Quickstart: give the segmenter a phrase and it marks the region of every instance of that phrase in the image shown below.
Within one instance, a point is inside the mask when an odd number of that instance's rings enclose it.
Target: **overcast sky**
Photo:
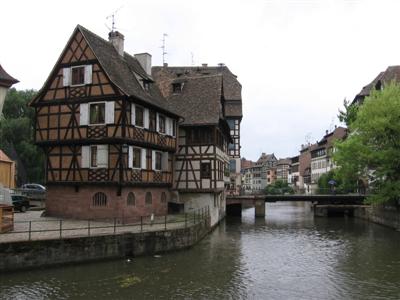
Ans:
[[[169,65],[192,65],[225,63],[241,82],[244,113],[241,132],[242,156],[256,161],[261,152],[273,153],[280,158],[297,154],[301,144],[308,140],[312,142],[321,138],[326,129],[330,129],[339,124],[336,116],[344,98],[351,99],[380,72],[390,65],[400,64],[400,1],[368,0],[290,0],[236,1],[231,0],[171,1],[163,0],[129,1],[125,0],[101,1],[13,1],[1,1],[0,27],[2,31],[0,46],[0,64],[13,76],[20,80],[17,89],[40,89],[77,24],[82,25],[106,39],[112,21],[106,17],[116,11],[116,27],[125,37],[125,50],[130,53],[150,52],[153,57],[153,65],[162,65],[161,42],[163,33],[167,33],[166,45],[168,54],[166,58]]]

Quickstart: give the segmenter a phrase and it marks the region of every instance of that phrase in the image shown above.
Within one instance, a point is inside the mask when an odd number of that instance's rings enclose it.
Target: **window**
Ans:
[[[180,93],[182,90],[182,83],[174,83],[172,84],[173,92],[174,93]]]
[[[92,168],[96,168],[98,166],[97,163],[97,146],[91,146],[90,157],[90,167]]]
[[[89,123],[92,124],[105,124],[105,103],[92,103],[91,102],[89,111],[90,113]]]
[[[167,201],[167,197],[165,192],[162,192],[161,197],[161,203],[164,203],[164,205]]]
[[[162,153],[160,152],[155,152],[155,169],[157,170],[161,170],[162,168]]]
[[[140,148],[133,148],[132,151],[132,168],[141,168],[141,152],[142,152]]]
[[[200,177],[203,179],[211,178],[211,163],[201,163]]]
[[[156,112],[152,111],[150,111],[149,114],[149,130],[154,131],[156,131]]]
[[[172,136],[176,136],[176,121],[174,120],[172,120]]]
[[[133,125],[140,127],[144,127],[144,111],[143,107],[137,106],[135,106],[135,124]]]
[[[130,206],[135,206],[136,204],[135,197],[134,193],[130,192],[129,193],[127,197],[127,205]]]
[[[151,192],[147,192],[145,198],[145,203],[147,206],[152,205],[152,196]]]
[[[230,160],[229,167],[231,173],[235,173],[236,171],[236,160]]]
[[[96,192],[98,193],[95,193],[92,199],[92,206],[101,207],[107,206],[107,197],[104,193],[100,192]]]
[[[161,115],[159,115],[159,132],[162,133],[166,133],[165,124],[166,124],[165,117]]]
[[[208,144],[212,143],[212,134],[210,128],[206,128],[202,127],[204,128],[193,128],[187,129],[187,144]]]
[[[142,83],[143,83],[143,87],[145,91],[149,91],[150,86],[150,82],[146,80],[143,80]]]
[[[78,85],[85,84],[85,67],[83,66],[80,66],[76,67],[72,67],[71,70],[71,85]]]

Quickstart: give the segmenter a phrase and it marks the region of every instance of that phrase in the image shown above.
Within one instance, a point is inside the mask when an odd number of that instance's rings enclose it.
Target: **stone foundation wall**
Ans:
[[[400,231],[400,210],[398,207],[381,205],[371,205],[373,206],[359,208],[354,210],[354,216],[365,220],[392,228]]]
[[[86,262],[98,260],[111,259],[144,255],[150,255],[170,251],[183,249],[192,246],[202,239],[209,232],[210,227],[206,219],[204,222],[187,228],[156,232],[136,233],[75,238],[56,240],[41,240],[26,242],[0,243],[0,272],[14,270],[47,266],[58,264]]]
[[[117,187],[107,186],[81,186],[77,192],[73,186],[48,186],[46,202],[46,214],[50,216],[71,218],[78,219],[107,219],[116,218],[128,220],[139,218],[142,216],[148,216],[154,213],[156,215],[166,215],[168,207],[167,203],[170,198],[170,191],[166,188],[152,188],[126,187],[122,188],[121,195],[117,195]],[[96,192],[101,192],[105,194],[107,198],[107,206],[93,206],[93,197]],[[135,205],[128,205],[127,200],[130,191],[135,195]],[[147,191],[152,194],[152,205],[146,204],[145,199]],[[166,201],[162,203],[161,196],[163,192],[166,194]]]

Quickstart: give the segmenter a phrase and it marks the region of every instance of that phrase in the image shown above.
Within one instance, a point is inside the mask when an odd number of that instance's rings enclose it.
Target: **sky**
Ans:
[[[170,66],[193,65],[225,63],[242,84],[243,116],[241,127],[242,157],[256,161],[262,152],[273,153],[278,157],[296,156],[302,144],[321,139],[325,132],[340,124],[337,115],[345,98],[351,101],[359,91],[390,65],[400,65],[400,17],[400,0],[241,0],[211,0],[191,1],[187,0],[105,1],[30,1],[14,0],[1,2],[0,27],[3,31],[0,46],[0,63],[9,73],[21,82],[14,86],[18,89],[40,89],[57,60],[76,25],[80,24],[106,39],[111,25],[110,15],[115,14],[115,28],[125,35],[125,51],[131,54],[145,52],[152,54],[152,65],[162,65],[162,37],[166,32],[166,60]]]

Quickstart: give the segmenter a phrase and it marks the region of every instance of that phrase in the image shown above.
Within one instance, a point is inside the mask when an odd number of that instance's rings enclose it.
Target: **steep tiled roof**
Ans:
[[[225,116],[242,118],[242,108],[241,85],[237,79],[237,76],[232,73],[227,66],[221,65],[223,66],[209,66],[193,67],[182,66],[174,67],[164,66],[166,67],[156,66],[152,68],[152,75],[157,82],[161,81],[161,82],[168,78],[169,79],[184,80],[185,78],[200,77],[216,75],[221,75],[224,92],[225,105]],[[168,88],[165,84],[161,83],[161,91],[164,96],[169,93]]]
[[[379,73],[377,77],[370,83],[362,88],[362,90],[358,93],[353,101],[353,103],[363,99],[367,96],[369,96],[372,90],[377,88],[381,85],[389,84],[391,81],[400,82],[400,66],[390,66],[384,71]]]
[[[11,162],[13,161],[1,150],[0,151],[0,161]]]
[[[290,165],[291,163],[291,159],[289,158],[283,158],[285,159],[280,159],[277,161],[277,165]]]
[[[259,159],[258,159],[256,163],[258,165],[266,163],[264,162],[272,161],[276,161],[276,158],[274,154],[275,153],[269,154],[262,153],[262,154]]]
[[[88,30],[79,24],[77,28],[81,31],[103,68],[115,85],[117,85],[126,95],[138,98],[152,105],[154,105],[165,110],[169,110],[166,103],[155,84],[150,84],[150,88],[148,92],[144,91],[136,77],[135,74],[139,75],[149,81],[153,81],[151,77],[144,70],[136,58],[125,52],[123,57],[119,54],[111,43]]]
[[[0,86],[3,86],[8,88],[12,86],[14,84],[19,82],[19,81],[11,76],[5,71],[1,65],[0,66]]]
[[[170,109],[175,111],[184,118],[182,125],[195,125],[218,124],[220,119],[223,117],[222,112],[221,100],[222,92],[222,75],[212,75],[210,76],[206,76],[186,78],[182,83],[182,90],[178,93],[173,93],[169,96],[167,96],[167,101]]]

